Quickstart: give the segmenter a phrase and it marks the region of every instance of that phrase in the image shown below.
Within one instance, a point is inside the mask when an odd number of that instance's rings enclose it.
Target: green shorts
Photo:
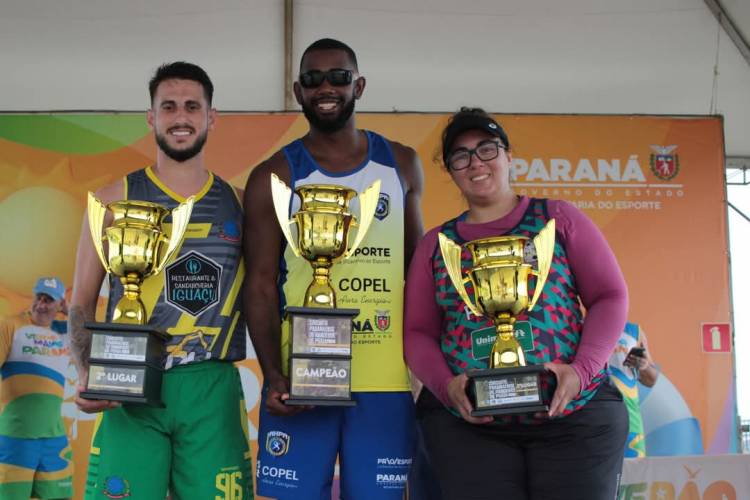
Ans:
[[[167,408],[156,408],[139,405],[128,405],[104,412],[97,420],[92,444],[85,496],[86,500],[119,498],[164,499],[168,490],[173,500],[196,499],[236,500],[253,498],[253,493],[246,411],[239,374],[233,363],[206,361],[173,368],[165,372],[162,385],[162,399]]]

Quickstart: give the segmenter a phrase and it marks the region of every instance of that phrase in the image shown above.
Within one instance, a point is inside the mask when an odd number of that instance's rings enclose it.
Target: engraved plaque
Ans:
[[[104,365],[97,365],[93,364],[89,366],[88,384],[87,389],[95,391],[121,393],[136,395],[144,395],[144,382],[146,378],[146,366]]]
[[[320,354],[351,355],[351,316],[335,316],[331,315],[317,316],[293,315],[292,320],[292,354]]]
[[[291,393],[290,398],[350,398],[351,388],[351,359],[300,358],[292,358],[290,365]]]
[[[470,370],[466,372],[469,379],[469,388],[468,392],[474,407],[470,415],[477,416],[545,412],[550,408],[545,404],[542,396],[540,376],[545,370],[542,364],[509,368],[477,370]]]
[[[481,378],[475,379],[476,405],[477,409],[527,403],[539,403],[541,400],[537,374],[519,374],[517,375],[507,375],[494,377]]]
[[[145,362],[146,358],[148,339],[148,335],[127,334],[129,335],[115,335],[107,333],[95,332],[92,335],[91,358],[95,359],[112,360],[118,360],[138,362]]]

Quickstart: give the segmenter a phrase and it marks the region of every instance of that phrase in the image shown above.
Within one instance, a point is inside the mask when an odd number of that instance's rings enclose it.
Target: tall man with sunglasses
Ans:
[[[342,498],[371,499],[401,499],[414,447],[414,411],[402,349],[403,272],[423,231],[419,203],[423,183],[420,163],[414,150],[369,131],[355,128],[354,102],[362,96],[366,81],[358,72],[356,56],[350,47],[336,40],[322,38],[308,47],[301,58],[299,79],[294,85],[295,95],[310,125],[309,133],[284,147],[255,169],[248,180],[245,195],[245,254],[248,265],[245,302],[249,329],[265,378],[260,417],[257,487],[258,494],[283,499],[309,499],[330,498],[335,462],[339,456]],[[283,237],[275,217],[270,188],[270,177],[273,172],[293,188],[304,184],[321,183],[345,185],[360,192],[377,179],[383,183],[375,218],[358,254],[333,268],[333,284],[340,305],[360,309],[353,333],[352,389],[356,407],[304,407],[284,405],[290,388],[287,374],[288,328],[281,319],[284,305],[300,306],[311,275],[307,261],[294,257]]]

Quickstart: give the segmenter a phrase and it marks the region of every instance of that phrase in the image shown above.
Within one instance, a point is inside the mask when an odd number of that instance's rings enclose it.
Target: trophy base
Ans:
[[[466,373],[469,379],[469,395],[474,407],[471,416],[503,415],[541,412],[548,411],[549,407],[542,400],[539,375],[544,371],[543,365],[530,365],[521,367],[478,370],[471,370]]]
[[[312,406],[330,406],[349,407],[353,407],[358,404],[352,399],[330,399],[308,398],[293,398],[291,397],[283,402],[285,405],[294,406],[299,406],[303,405]]]
[[[98,392],[85,391],[80,393],[80,397],[84,399],[95,400],[103,400],[116,401],[129,404],[139,404],[146,405],[158,408],[165,408],[166,406],[159,400],[155,400],[145,397],[133,396],[129,396],[121,394]]]
[[[92,331],[92,341],[89,356],[89,370],[86,390],[81,393],[81,397],[88,399],[117,401],[129,404],[145,404],[157,407],[164,407],[161,398],[161,389],[163,370],[161,366],[165,343],[168,336],[161,331],[149,326],[111,323],[87,323],[83,326]]]
[[[284,404],[291,405],[336,406],[355,406],[356,402],[351,398],[351,341],[352,319],[359,313],[359,309],[334,309],[299,307],[287,307],[286,312],[291,328],[291,339],[289,365],[290,397]]]
[[[535,405],[525,406],[521,405],[521,406],[501,408],[478,410],[474,410],[470,412],[470,415],[474,417],[489,416],[496,416],[518,414],[529,413],[546,412],[550,409],[548,405]]]

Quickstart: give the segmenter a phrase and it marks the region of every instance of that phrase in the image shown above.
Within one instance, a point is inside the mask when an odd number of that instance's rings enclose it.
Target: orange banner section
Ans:
[[[647,427],[652,422],[655,437],[691,419],[699,424],[702,438],[696,445],[707,453],[736,452],[735,407],[731,345],[723,346],[731,323],[729,294],[722,121],[716,117],[496,115],[510,137],[513,157],[513,180],[517,193],[535,197],[563,198],[576,204],[602,228],[624,271],[630,291],[630,320],[639,323],[648,334],[649,347],[664,376],[644,408]],[[70,286],[74,269],[73,259],[87,192],[154,161],[155,143],[146,128],[120,147],[87,153],[83,138],[80,152],[71,153],[37,145],[44,141],[0,138],[0,221],[6,236],[0,250],[0,315],[12,314],[30,306],[32,284],[39,275],[58,275]],[[234,114],[221,116],[207,144],[208,163],[215,172],[241,188],[251,169],[280,147],[307,132],[307,123],[300,114]],[[414,148],[420,156],[425,170],[424,217],[427,230],[465,210],[466,206],[443,167],[434,161],[447,114],[377,114],[359,113],[357,124]],[[72,431],[76,464],[76,497],[81,499],[92,420],[78,413],[71,401],[76,378],[72,369],[63,413]],[[257,440],[257,417],[262,379],[256,359],[240,363],[246,396],[251,440]],[[87,115],[75,116],[76,132],[85,127]],[[114,128],[124,115],[106,115]],[[64,133],[55,126],[44,128],[43,134]],[[262,443],[252,442],[253,454]]]

